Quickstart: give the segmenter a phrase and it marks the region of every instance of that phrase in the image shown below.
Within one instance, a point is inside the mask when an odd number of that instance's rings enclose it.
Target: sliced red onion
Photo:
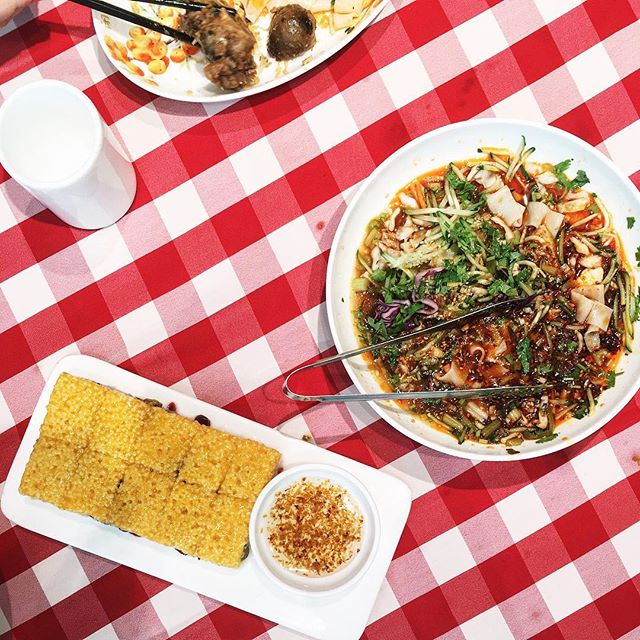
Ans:
[[[439,308],[437,304],[434,300],[427,298],[417,301],[424,305],[423,309],[417,311],[418,314],[425,315],[431,315],[437,312]]]
[[[445,267],[433,267],[417,273],[415,277],[414,284],[413,292],[411,297],[414,302],[424,302],[421,300],[416,300],[415,296],[416,296],[422,280],[426,277],[429,277],[443,271]]]

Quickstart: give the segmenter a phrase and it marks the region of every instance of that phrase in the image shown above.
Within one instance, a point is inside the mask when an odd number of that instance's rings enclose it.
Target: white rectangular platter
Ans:
[[[277,431],[175,391],[95,358],[73,354],[57,364],[44,388],[7,477],[1,503],[2,511],[14,523],[41,534],[184,587],[268,619],[319,640],[354,640],[361,637],[408,516],[411,502],[410,491],[404,483],[382,472],[309,443],[286,436]],[[283,469],[303,463],[325,463],[346,469],[366,485],[376,504],[380,519],[380,541],[374,561],[364,576],[346,592],[326,597],[296,595],[279,588],[261,572],[251,553],[239,569],[230,569],[180,554],[177,550],[135,536],[81,515],[61,510],[49,504],[19,494],[18,487],[27,462],[38,436],[53,385],[62,371],[90,379],[137,397],[157,399],[165,405],[174,401],[180,414],[189,417],[201,414],[207,416],[215,427],[242,437],[252,438],[281,451]]]

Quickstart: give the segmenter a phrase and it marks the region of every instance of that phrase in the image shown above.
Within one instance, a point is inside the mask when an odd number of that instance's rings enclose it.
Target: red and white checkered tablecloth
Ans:
[[[78,352],[96,356],[270,426],[304,420],[322,446],[399,476],[410,485],[414,499],[410,517],[364,635],[369,640],[640,639],[640,395],[595,436],[561,453],[534,460],[479,464],[438,454],[397,434],[366,406],[303,406],[285,400],[279,390],[285,371],[331,349],[323,292],[328,252],[336,226],[354,189],[383,159],[410,140],[441,125],[477,116],[506,116],[547,122],[572,132],[604,151],[640,186],[640,0],[395,0],[363,35],[327,63],[284,87],[226,106],[177,103],[151,95],[116,73],[99,48],[87,9],[62,0],[42,0],[0,31],[0,100],[25,83],[44,77],[66,80],[85,91],[132,156],[138,175],[138,192],[131,212],[116,225],[93,233],[64,226],[0,169],[0,478],[4,479],[47,375],[61,355]],[[17,527],[0,515],[0,636],[19,640],[134,639],[290,640],[299,636],[272,623]],[[343,371],[326,375],[326,386],[342,391],[351,384]]]

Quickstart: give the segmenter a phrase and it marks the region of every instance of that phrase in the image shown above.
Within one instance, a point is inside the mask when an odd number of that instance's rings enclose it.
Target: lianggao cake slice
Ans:
[[[79,447],[86,446],[95,425],[96,414],[108,390],[103,386],[92,381],[76,377],[67,373],[62,373],[57,380],[52,391],[47,407],[46,415],[41,428],[41,435],[60,439],[74,444]]]
[[[164,539],[165,543],[187,554],[197,556],[200,545],[206,531],[207,525],[213,517],[213,507],[216,494],[199,485],[194,485],[178,480],[174,486],[166,506],[162,521],[164,529]]]
[[[136,438],[133,448],[131,457],[132,461],[160,472],[176,474],[182,463],[193,437],[202,426],[191,420],[157,407],[149,407],[146,419]]]
[[[179,473],[179,478],[189,483],[198,484],[209,490],[214,492],[219,489],[230,465],[234,452],[241,439],[211,427],[202,426],[196,431]]]
[[[279,452],[253,440],[247,439],[239,439],[228,470],[219,490],[220,494],[253,501],[264,487],[275,474],[280,458]]]
[[[165,542],[162,533],[161,519],[165,506],[175,482],[175,477],[169,474],[165,474],[131,462],[126,467],[123,480],[115,494],[108,517],[109,521],[121,529],[132,532],[158,542]]]
[[[86,449],[81,453],[77,467],[63,501],[62,506],[66,509],[93,517],[104,522],[109,522],[109,515],[116,491],[124,476],[126,463],[122,459],[99,452]]]
[[[201,558],[217,564],[234,568],[239,566],[248,553],[248,530],[253,501],[217,494],[214,499],[212,511],[203,536],[201,537],[195,554]]]
[[[63,505],[65,496],[75,473],[82,450],[66,441],[41,435],[34,446],[29,460],[24,471],[19,488],[19,493],[59,506]]]
[[[115,390],[108,389],[96,414],[93,430],[89,438],[88,447],[94,450],[130,461],[132,448],[138,434],[142,427],[150,407],[143,401]]]

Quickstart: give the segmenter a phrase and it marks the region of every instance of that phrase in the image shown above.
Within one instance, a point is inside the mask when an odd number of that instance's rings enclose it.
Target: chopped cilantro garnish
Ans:
[[[589,408],[587,403],[585,402],[581,402],[576,408],[574,412],[574,417],[578,419],[581,419],[585,417],[589,412]]]
[[[551,372],[553,369],[552,365],[548,363],[544,363],[537,368],[538,373],[543,375]]]
[[[606,388],[611,388],[615,386],[617,376],[621,375],[624,372],[621,372],[609,371],[606,376],[606,379],[607,383]]]
[[[627,223],[627,227],[628,229],[632,229],[634,227],[635,223],[635,217],[627,217],[626,219]]]
[[[371,273],[371,279],[375,282],[379,283],[384,282],[386,278],[386,274],[385,270],[379,269],[375,270]]]
[[[530,369],[531,355],[531,346],[529,337],[525,337],[525,338],[519,341],[516,346],[516,352],[520,361],[522,368],[523,373],[528,373]]]
[[[636,261],[640,267],[640,247],[638,247],[635,253],[635,257]]]
[[[575,340],[571,340],[566,343],[566,344],[567,351],[570,353],[575,352],[578,346],[578,342],[574,341]]]
[[[578,170],[576,177],[572,180],[568,180],[565,173],[572,163],[572,159],[568,159],[554,165],[554,173],[559,182],[570,191],[583,186],[589,182],[589,179],[586,173],[582,170]]]

